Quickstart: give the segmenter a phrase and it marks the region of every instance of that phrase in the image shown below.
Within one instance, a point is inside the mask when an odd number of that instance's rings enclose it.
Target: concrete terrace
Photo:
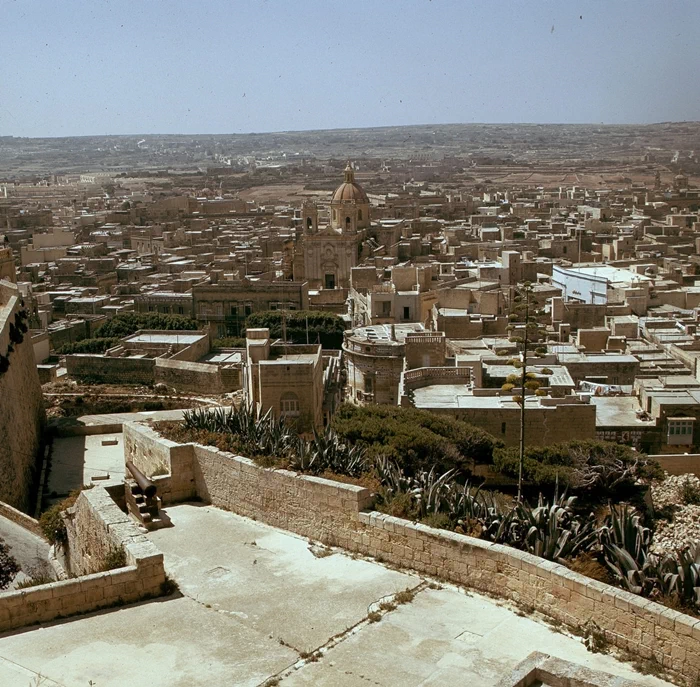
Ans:
[[[74,687],[91,684],[103,687],[189,687],[219,685],[258,686],[268,684],[330,686],[495,685],[533,651],[539,651],[631,680],[641,687],[662,687],[666,682],[636,673],[632,667],[607,655],[589,653],[579,639],[561,633],[494,600],[447,585],[439,588],[416,574],[392,570],[380,564],[312,544],[303,538],[209,506],[185,504],[167,508],[175,527],[152,532],[149,537],[164,553],[167,571],[180,585],[180,592],[171,598],[104,611],[0,636],[0,686],[5,687],[49,686]],[[388,611],[379,607],[407,588],[416,591],[413,600]],[[373,610],[382,613],[378,623],[367,619]]]

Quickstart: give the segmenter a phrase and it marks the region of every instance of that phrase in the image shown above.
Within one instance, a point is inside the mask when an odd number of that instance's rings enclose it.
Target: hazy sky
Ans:
[[[0,0],[0,135],[37,136],[144,133],[229,133],[455,122],[573,122],[638,123],[700,119],[700,0],[619,1],[459,0],[115,0]]]

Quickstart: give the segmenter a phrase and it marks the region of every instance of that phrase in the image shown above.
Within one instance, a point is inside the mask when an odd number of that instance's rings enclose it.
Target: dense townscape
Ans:
[[[8,525],[0,526],[0,630],[6,631],[158,596],[200,599],[173,532],[202,524],[182,503],[205,502],[207,518],[222,509],[307,537],[315,566],[338,549],[423,576],[400,581],[403,586],[324,642],[279,637],[262,622],[280,657],[250,673],[247,684],[341,684],[322,667],[360,622],[372,626],[451,583],[503,598],[528,615],[581,635],[587,648],[606,657],[571,685],[604,685],[610,670],[628,685],[696,684],[700,677],[700,227],[700,125],[687,123],[642,127],[461,125],[218,137],[98,137],[26,140],[0,136],[0,515],[43,543],[27,558]],[[567,668],[530,655],[530,664],[499,662],[504,686],[554,683]],[[197,601],[200,613],[220,601]],[[206,575],[231,574],[212,564]]]

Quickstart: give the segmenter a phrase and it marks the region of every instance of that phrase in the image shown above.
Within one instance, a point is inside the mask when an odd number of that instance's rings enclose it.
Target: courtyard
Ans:
[[[301,685],[344,686],[367,685],[495,685],[531,653],[538,651],[634,681],[640,687],[660,687],[668,683],[636,672],[632,666],[603,653],[589,653],[580,639],[564,634],[497,601],[313,543],[290,533],[203,504],[183,504],[166,509],[175,527],[154,531],[149,536],[164,553],[166,568],[180,590],[167,598],[94,613],[0,636],[0,685],[6,687],[46,686],[147,687]]]

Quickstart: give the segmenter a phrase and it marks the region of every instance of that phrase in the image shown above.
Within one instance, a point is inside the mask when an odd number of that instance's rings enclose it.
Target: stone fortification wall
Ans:
[[[95,380],[103,383],[126,384],[153,384],[155,376],[155,358],[134,358],[106,357],[102,355],[86,354],[66,355],[66,366],[68,375],[77,379]]]
[[[164,439],[148,426],[135,423],[123,423],[123,434],[125,461],[130,461],[157,484],[158,492],[164,505],[197,497],[197,490],[194,472],[194,450],[191,444],[184,445]]]
[[[251,460],[209,447],[194,445],[194,469],[198,496],[213,505],[326,543],[353,549],[351,535],[358,530],[360,512],[372,505],[373,499],[369,490],[353,485],[340,483],[317,477],[302,475],[286,470],[262,469]]]
[[[240,369],[236,377],[230,374],[222,375],[223,369],[216,365],[171,359],[158,358],[155,363],[155,382],[163,383],[179,390],[209,394],[219,394],[240,389]]]
[[[106,490],[97,487],[82,492],[68,516],[67,521],[69,557],[72,572],[83,576],[17,591],[0,593],[0,632],[6,631],[55,619],[131,602],[160,595],[165,578],[162,553],[145,537],[111,499]],[[125,549],[126,566],[113,570],[99,571],[105,562],[106,552],[117,547]]]
[[[601,632],[609,643],[636,656],[655,659],[667,672],[667,676],[680,683],[700,677],[700,620],[669,609],[654,602],[575,573],[563,566],[514,549],[366,510],[372,506],[372,494],[364,488],[280,470],[261,468],[251,460],[199,445],[182,445],[182,449],[190,448],[197,495],[214,505],[349,550],[381,558],[395,565],[415,570],[506,599],[542,614],[573,629]],[[152,429],[133,424],[125,426],[127,458],[149,462],[157,455],[172,454],[176,445],[158,437]]]
[[[22,310],[21,297],[16,287],[8,282],[0,281],[0,353],[3,357],[3,365],[6,369],[0,373],[0,499],[14,507],[25,510],[29,507],[30,496],[45,418],[42,394],[35,362],[32,342],[28,332],[24,333],[22,341],[18,343],[16,330],[17,314]],[[15,334],[15,340],[11,342],[11,329]]]

